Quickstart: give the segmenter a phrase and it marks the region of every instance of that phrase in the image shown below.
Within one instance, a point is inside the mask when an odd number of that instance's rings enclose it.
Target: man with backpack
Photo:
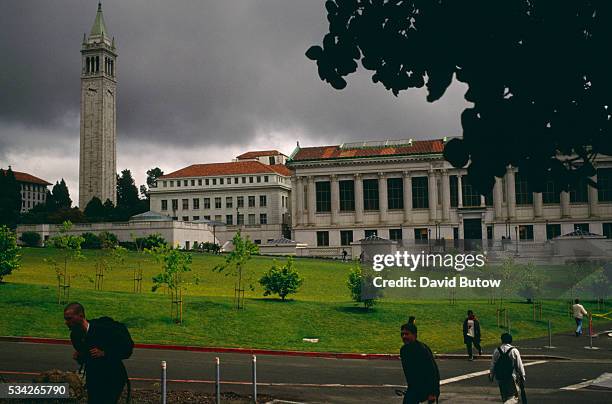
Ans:
[[[438,368],[432,353],[427,345],[417,340],[417,330],[414,323],[408,323],[401,326],[401,336],[404,343],[400,351],[402,366],[408,387],[404,395],[403,404],[417,404],[423,402],[433,403],[437,401],[440,394],[440,376]]]
[[[67,305],[64,311],[64,318],[66,326],[71,330],[70,338],[75,351],[72,358],[85,367],[86,383],[89,404],[104,404],[117,403],[126,383],[128,384],[128,402],[130,397],[128,376],[122,360],[130,357],[132,353],[134,344],[128,331],[124,324],[115,321],[109,317],[102,317],[97,319],[87,320],[84,307],[79,303],[74,302]]]
[[[526,399],[524,391],[525,372],[519,351],[511,345],[512,337],[509,333],[505,333],[500,336],[502,344],[493,352],[489,377],[492,382],[495,378],[498,383],[502,400],[505,404],[526,403]],[[522,397],[519,402],[519,395]]]

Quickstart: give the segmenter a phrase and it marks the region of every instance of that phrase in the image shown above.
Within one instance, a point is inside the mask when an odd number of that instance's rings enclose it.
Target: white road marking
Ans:
[[[489,374],[489,370],[484,370],[486,371],[475,372],[446,379],[440,381],[440,384],[443,385],[472,378]],[[524,367],[545,363],[549,361],[541,360],[543,361],[537,361],[526,363],[525,362]]]
[[[591,379],[580,383],[564,387],[560,388],[560,390],[576,390],[581,389],[587,387],[593,383],[595,379]]]

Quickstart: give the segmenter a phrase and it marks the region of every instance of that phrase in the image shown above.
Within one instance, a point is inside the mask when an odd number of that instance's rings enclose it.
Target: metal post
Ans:
[[[589,313],[588,315],[589,325],[588,323],[589,329],[589,342],[590,340],[589,346],[585,347],[585,349],[598,350],[599,348],[593,346],[593,338],[592,319],[592,313]]]
[[[161,364],[161,402],[162,404],[166,404],[167,402],[167,388],[166,384],[167,380],[167,374],[166,372],[167,368],[166,361],[162,361]]]
[[[220,404],[221,403],[220,384],[220,362],[219,357],[215,357],[216,367],[216,377],[215,384],[216,400],[216,404]]]
[[[253,402],[257,404],[257,372],[256,361],[256,357],[254,354],[252,357],[252,371],[253,391]]]
[[[548,336],[549,342],[548,346],[545,346],[545,348],[552,349],[556,347],[552,346],[552,325],[551,320],[548,320]]]

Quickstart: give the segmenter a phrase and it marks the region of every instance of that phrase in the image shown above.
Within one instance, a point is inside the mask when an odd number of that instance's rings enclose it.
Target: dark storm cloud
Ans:
[[[107,0],[102,3],[107,27],[116,40],[118,48],[118,135],[121,142],[178,147],[249,144],[257,137],[270,131],[298,137],[302,144],[316,144],[353,139],[426,138],[460,134],[459,113],[464,107],[461,87],[456,84],[442,101],[428,105],[423,91],[412,91],[397,98],[371,82],[369,74],[362,72],[350,77],[348,89],[338,92],[319,80],[315,65],[303,55],[311,44],[320,43],[327,27],[323,0],[223,0],[199,1]],[[78,142],[80,51],[83,32],[89,32],[95,15],[97,1],[71,0],[8,0],[0,3],[3,32],[0,41],[3,62],[0,71],[0,157],[24,142],[33,145],[48,142],[43,136],[50,133]],[[31,136],[12,136],[9,127],[31,128]]]

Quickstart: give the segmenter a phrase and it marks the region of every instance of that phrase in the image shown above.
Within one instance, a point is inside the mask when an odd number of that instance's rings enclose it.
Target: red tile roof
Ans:
[[[276,150],[267,150],[265,151],[250,151],[242,154],[236,157],[236,158],[240,160],[247,159],[252,159],[264,156],[268,156],[285,155]]]
[[[372,147],[361,147],[341,148],[340,145],[300,148],[292,159],[293,161],[310,160],[340,159],[345,158],[378,157],[382,156],[405,155],[434,154],[439,154],[443,152],[444,148],[444,139],[438,139],[434,140],[414,140],[411,145],[386,146]]]
[[[15,171],[13,171],[14,174],[17,181],[20,182],[38,184],[47,186],[52,184],[44,180],[27,173]],[[6,170],[3,171],[6,172]]]
[[[191,177],[216,176],[251,174],[256,174],[277,173],[286,176],[292,176],[292,171],[283,165],[267,165],[257,161],[240,161],[236,162],[219,163],[203,164],[195,164],[165,175],[159,178],[164,179]]]

